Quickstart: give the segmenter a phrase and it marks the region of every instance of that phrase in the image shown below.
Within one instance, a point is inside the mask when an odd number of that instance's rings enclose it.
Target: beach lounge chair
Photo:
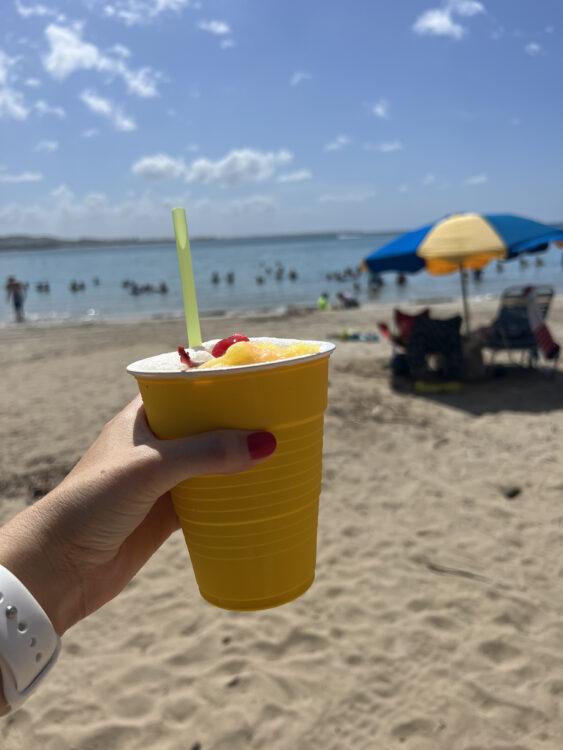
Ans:
[[[492,324],[484,333],[483,346],[492,350],[492,361],[499,351],[520,352],[522,356],[521,364],[525,363],[527,358],[529,366],[534,366],[539,359],[538,338],[532,329],[529,318],[528,297],[531,291],[535,292],[535,300],[538,312],[542,322],[546,320],[554,294],[553,286],[539,285],[534,287],[526,286],[514,286],[506,289],[502,294],[498,313]],[[557,355],[553,358],[557,363]]]

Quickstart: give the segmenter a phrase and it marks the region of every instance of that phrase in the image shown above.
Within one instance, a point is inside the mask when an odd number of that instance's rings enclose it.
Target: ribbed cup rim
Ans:
[[[133,376],[154,379],[177,379],[227,376],[232,373],[241,373],[276,368],[329,357],[335,348],[335,343],[324,341],[270,337],[251,337],[250,342],[266,342],[275,344],[286,345],[301,343],[319,345],[319,352],[270,362],[221,368],[203,369],[196,368],[180,371],[155,371],[147,368],[147,364],[152,361],[154,357],[145,358],[134,362],[127,366],[127,372]],[[167,352],[166,354],[174,354],[174,352]]]

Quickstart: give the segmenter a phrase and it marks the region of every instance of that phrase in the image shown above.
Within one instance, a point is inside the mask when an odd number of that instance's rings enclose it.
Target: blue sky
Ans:
[[[550,221],[563,219],[561,176],[563,169],[563,46],[560,42],[563,14],[561,0],[354,0],[200,0],[3,0],[0,36],[0,233],[22,232],[112,236],[170,234],[170,206],[186,205],[193,233],[236,234],[342,229],[388,229],[414,226],[455,210],[511,211]]]

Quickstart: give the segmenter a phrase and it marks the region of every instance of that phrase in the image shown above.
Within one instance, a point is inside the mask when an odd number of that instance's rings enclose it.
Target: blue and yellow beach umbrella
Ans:
[[[424,269],[432,274],[440,275],[461,271],[462,287],[467,325],[468,319],[464,269],[481,269],[493,260],[509,260],[522,254],[546,250],[551,242],[563,243],[563,233],[561,229],[525,218],[508,214],[491,214],[461,213],[451,215],[438,221],[402,235],[375,251],[364,260],[364,267],[373,273],[382,273],[386,271],[413,273]]]
[[[433,274],[448,274],[461,269],[481,269],[493,260],[507,260],[524,253],[545,250],[550,242],[563,241],[563,231],[555,227],[517,216],[506,214],[489,214],[463,213],[451,215],[436,222],[406,233],[373,252],[364,262],[368,269],[374,273],[389,271],[412,273],[424,269]]]

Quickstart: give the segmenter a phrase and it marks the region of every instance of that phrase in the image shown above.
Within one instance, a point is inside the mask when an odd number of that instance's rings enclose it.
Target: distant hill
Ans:
[[[150,238],[129,237],[109,238],[62,238],[44,235],[5,235],[0,237],[0,251],[34,250],[63,248],[108,247],[137,245],[174,244],[174,237]],[[405,229],[391,229],[386,231],[378,230],[370,231],[346,230],[323,232],[291,233],[282,235],[224,236],[195,236],[191,238],[191,243],[220,242],[238,243],[259,242],[284,242],[288,240],[318,240],[339,238],[348,239],[400,234]],[[563,222],[553,222],[551,225],[563,230]]]
[[[170,243],[174,241],[170,238],[155,239],[125,238],[106,239],[92,238],[65,239],[56,237],[48,236],[14,235],[8,235],[4,236],[0,236],[0,250],[50,249],[64,247],[104,246],[113,245],[155,244]]]
[[[155,238],[142,238],[134,237],[101,239],[87,237],[72,239],[42,235],[38,236],[26,235],[6,235],[0,237],[0,250],[14,250],[97,247],[166,244],[174,244],[173,237]],[[300,233],[284,235],[267,235],[231,237],[204,236],[192,237],[191,241],[195,243],[210,242],[238,242],[261,241],[284,241],[288,239],[326,239],[340,236],[345,237],[351,237],[372,236],[380,234],[395,234],[401,230],[384,232],[379,231],[373,232],[344,230],[337,232],[322,232]]]

